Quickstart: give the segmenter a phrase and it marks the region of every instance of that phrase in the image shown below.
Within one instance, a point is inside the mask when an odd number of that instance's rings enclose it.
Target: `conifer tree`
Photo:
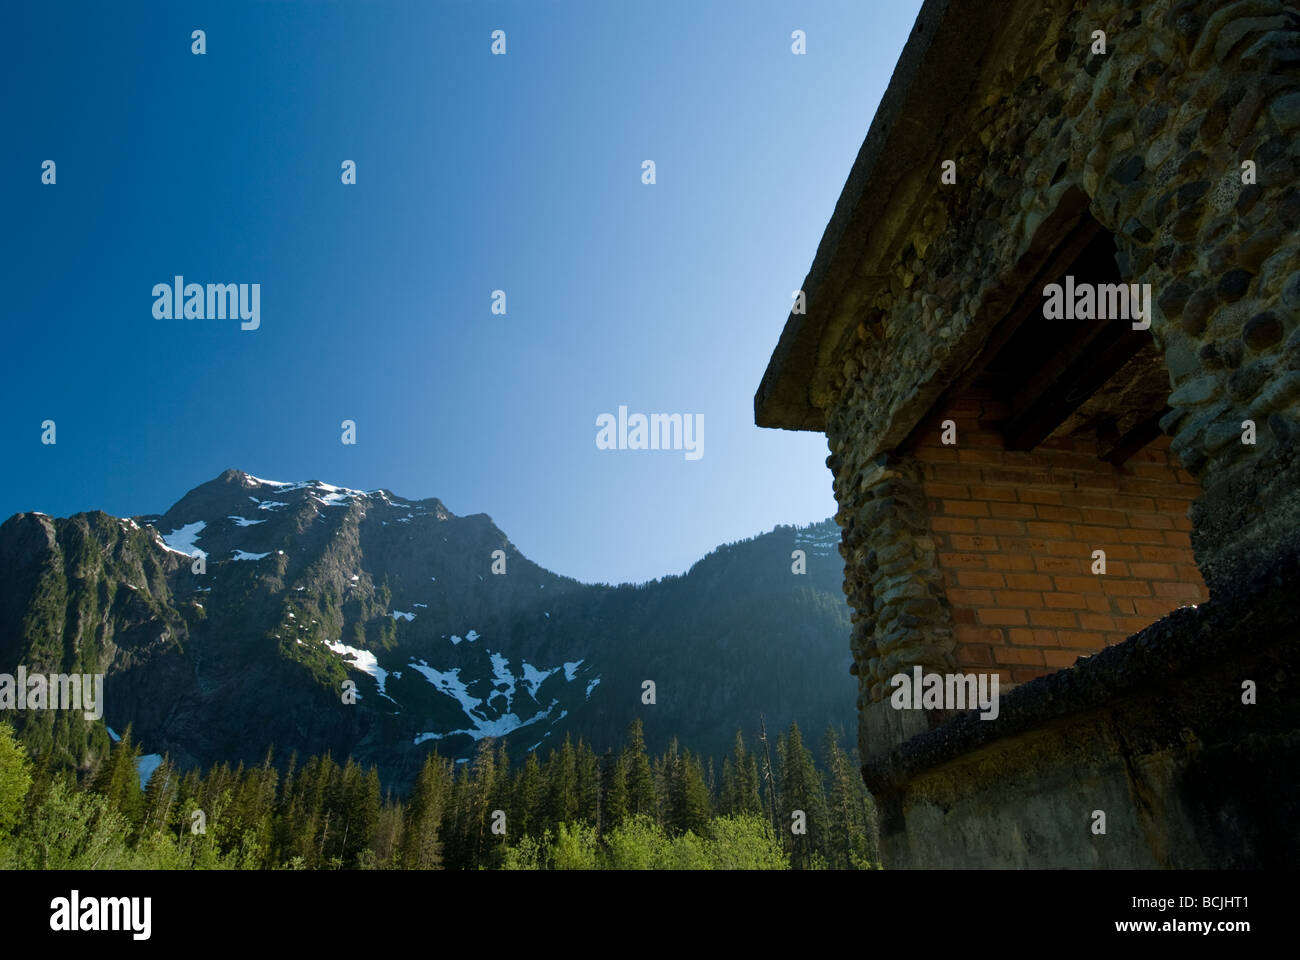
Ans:
[[[778,741],[778,754],[780,765],[780,815],[785,821],[792,866],[796,868],[807,868],[813,864],[813,854],[821,852],[826,844],[828,827],[825,794],[821,774],[816,768],[811,754],[804,745],[797,723],[792,722],[787,738]],[[794,811],[802,811],[806,834],[795,834],[792,829]]]
[[[442,823],[448,797],[448,772],[442,759],[433,751],[426,758],[407,805],[405,826],[401,850],[401,863],[404,868],[420,870],[437,869],[442,866],[443,845],[441,838]]]
[[[545,815],[544,804],[546,796],[546,785],[536,751],[530,751],[515,779],[513,794],[513,822],[517,836],[531,836],[540,832],[541,822]]]
[[[547,814],[547,828],[556,829],[560,824],[572,822],[578,813],[576,755],[570,738],[567,734],[563,744],[559,751],[552,751],[546,763],[546,777],[548,789]]]
[[[669,830],[679,834],[689,831],[699,835],[705,833],[710,815],[710,798],[703,771],[698,758],[687,751],[679,755],[671,753],[665,760],[668,771],[669,793]]]
[[[168,832],[178,795],[179,779],[169,755],[165,755],[162,761],[151,775],[144,792],[142,821],[139,833],[144,836]]]
[[[610,751],[602,759],[602,764],[604,807],[602,825],[603,830],[614,829],[626,821],[629,811],[629,794],[623,753]]]
[[[599,762],[593,750],[580,739],[575,752],[577,819],[599,829],[601,825],[601,790]]]
[[[143,806],[143,793],[140,786],[136,763],[140,752],[132,741],[132,729],[129,724],[119,743],[112,749],[94,781],[94,789],[108,799],[132,826],[140,822]]]
[[[473,765],[467,824],[470,839],[472,864],[476,866],[484,863],[484,852],[491,839],[490,830],[490,819],[494,800],[498,793],[498,773],[494,751],[495,743],[489,738],[480,741]],[[494,849],[499,849],[499,845],[494,845]]]
[[[638,815],[642,814],[658,818],[658,811],[655,782],[645,744],[641,719],[636,717],[629,727],[627,744],[623,752],[624,761],[623,766],[627,778],[628,792],[628,809],[631,814]]]

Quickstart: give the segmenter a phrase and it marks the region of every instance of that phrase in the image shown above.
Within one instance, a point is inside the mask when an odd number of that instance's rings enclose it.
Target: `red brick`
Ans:
[[[975,521],[970,518],[941,516],[932,516],[930,522],[931,529],[936,532],[945,533],[963,533],[972,534],[976,532]]]
[[[1043,604],[1042,594],[1037,592],[1006,590],[1000,590],[995,593],[996,600],[999,605],[1006,607],[1041,608]]]
[[[1138,598],[1132,601],[1135,614],[1156,619],[1161,619],[1170,612],[1169,600],[1156,598],[1151,599],[1145,598]]]
[[[1128,637],[1144,629],[1152,623],[1149,619],[1141,617],[1116,617],[1116,623],[1118,628]]]
[[[1103,633],[1083,631],[1062,631],[1057,635],[1061,648],[1078,649],[1093,651],[1103,649],[1107,644],[1106,637]]]
[[[1002,537],[1002,547],[1007,551],[1033,555],[1042,554],[1049,552],[1050,542],[1039,538],[1017,537]]]
[[[977,617],[981,623],[992,625],[1023,625],[1027,623],[1026,611],[1019,609],[985,608],[977,611]]]
[[[988,505],[982,502],[948,499],[943,499],[942,504],[944,512],[949,515],[988,517]]]
[[[991,647],[980,645],[957,645],[957,660],[960,665],[991,665],[993,661]]]
[[[1081,544],[1072,540],[1063,540],[1059,541],[1050,541],[1045,543],[1047,553],[1054,556],[1079,557],[1091,562],[1090,553],[1091,549],[1089,544]]]
[[[971,499],[987,501],[1008,501],[1015,502],[1017,498],[1017,492],[1015,488],[1006,486],[975,485],[971,487]]]
[[[1044,594],[1045,606],[1050,609],[1088,609],[1087,602],[1082,594],[1072,593],[1049,592]]]
[[[948,540],[954,550],[968,553],[986,551],[996,551],[999,547],[997,538],[990,536],[970,536],[962,534],[950,534]]]
[[[957,580],[960,585],[965,587],[1003,588],[1006,584],[1003,574],[994,572],[958,571]]]
[[[1082,561],[1073,557],[1057,556],[1039,556],[1034,558],[1034,565],[1037,570],[1054,573],[1082,573],[1084,569]]]
[[[1045,662],[1049,666],[1064,668],[1073,666],[1079,655],[1073,651],[1061,650],[1047,650],[1043,652]]]
[[[1116,530],[1112,535],[1124,542],[1129,543],[1162,544],[1167,543],[1161,531],[1126,528]]]
[[[1083,517],[1087,523],[1105,526],[1128,526],[1125,514],[1118,510],[1110,509],[1090,508],[1083,511]]]
[[[1062,496],[1060,492],[1021,487],[1015,490],[1020,500],[1024,502],[1057,506],[1062,506]]]
[[[1191,551],[1187,549],[1179,549],[1175,547],[1142,545],[1136,548],[1139,552],[1142,560],[1149,561],[1171,563],[1184,563],[1191,559],[1190,555]]]
[[[1132,512],[1154,512],[1156,508],[1153,498],[1147,497],[1124,495],[1118,495],[1111,498],[1109,506],[1127,513]]]
[[[939,553],[939,563],[944,567],[985,568],[986,564],[985,557],[979,554],[959,553]]]
[[[1179,578],[1172,564],[1162,563],[1138,562],[1129,565],[1131,575],[1145,580],[1163,580],[1174,581]]]
[[[1117,544],[1113,543],[1106,546],[1105,550],[1108,562],[1112,560],[1134,560],[1139,559],[1139,551],[1148,548],[1127,544]]]
[[[1154,509],[1153,497],[1174,495],[1178,489],[1167,482],[1142,479],[1124,478],[1123,493],[1144,497],[1153,506],[1146,508],[1150,511]]]
[[[1091,525],[1073,525],[1071,528],[1073,536],[1077,541],[1092,545],[1096,548],[1104,548],[1115,535],[1115,528]]]
[[[1170,530],[1173,524],[1169,516],[1158,513],[1135,513],[1130,515],[1130,526],[1141,529],[1149,529]]]
[[[1079,624],[1083,629],[1110,632],[1115,632],[1118,628],[1115,617],[1108,615],[1089,613],[1081,613],[1078,618]]]
[[[1023,645],[1052,647],[1057,645],[1058,634],[1054,630],[1044,629],[1011,628],[1008,632],[1008,636],[1012,644]]]
[[[1113,496],[1087,491],[1071,491],[1065,498],[1064,504],[1081,508],[1111,508],[1115,506]]]
[[[1150,596],[1151,590],[1148,584],[1140,581],[1128,580],[1118,580],[1106,577],[1102,578],[1104,592],[1112,596],[1125,596],[1129,597]]]
[[[974,449],[968,446],[959,446],[958,459],[960,463],[997,465],[1002,464],[1005,456],[1001,450],[989,449]]]
[[[1103,490],[1115,490],[1119,487],[1115,476],[1086,473],[1061,471],[1061,481],[1080,489]]]
[[[1068,576],[1056,576],[1054,579],[1056,590],[1069,593],[1098,593],[1102,592],[1101,578],[1094,576],[1084,576],[1080,577]]]
[[[995,502],[990,502],[988,507],[993,518],[1016,519],[1033,519],[1036,515],[1036,507],[1031,504]]]
[[[1193,602],[1202,601],[1206,595],[1202,585],[1183,582],[1157,582],[1152,585],[1155,596],[1174,599],[1186,599]]]
[[[1002,628],[978,626],[958,626],[955,631],[955,638],[958,644],[985,644],[1000,645],[1005,642],[1004,634]]]
[[[1049,521],[1068,522],[1073,523],[1082,521],[1084,517],[1083,512],[1073,507],[1060,507],[1044,505],[1040,505],[1036,507],[1038,519]]]
[[[1103,593],[1085,595],[1085,601],[1089,610],[1096,613],[1110,613],[1112,610],[1112,604],[1111,599]]]
[[[1035,590],[1039,591],[1052,590],[1054,586],[1051,577],[1041,574],[1012,573],[1006,575],[1006,585],[1011,588],[1016,589]]]
[[[934,473],[937,479],[948,482],[965,483],[978,482],[981,478],[981,472],[979,468],[974,466],[958,464],[939,464],[934,467]]]
[[[1072,628],[1079,625],[1079,617],[1087,614],[1077,615],[1072,612],[1053,610],[1029,610],[1029,620],[1032,625],[1039,626],[1062,628]]]
[[[1007,647],[998,651],[998,659],[1000,663],[1026,664],[1040,666],[1044,665],[1044,651],[1030,648]],[[1046,651],[1053,653],[1058,651]]]
[[[927,481],[923,485],[924,494],[929,497],[942,498],[949,498],[965,500],[970,499],[968,486],[962,485]]]
[[[1022,521],[999,519],[985,519],[981,518],[976,521],[980,533],[993,534],[1004,536],[1022,536],[1025,532],[1025,525]]]
[[[1046,675],[1048,671],[1029,667],[1016,667],[1011,672],[1013,683],[1021,683],[1028,682],[1040,676]]]
[[[1009,553],[990,555],[988,559],[988,565],[989,569],[1026,571],[1035,569],[1033,556],[1027,554],[1026,553]]]
[[[1073,534],[1069,525],[1061,523],[1036,521],[1025,524],[1031,536],[1049,539],[1068,540]]]
[[[1006,467],[985,467],[982,472],[984,481],[991,484],[1007,484],[1022,488],[1032,486],[1039,487],[1056,485],[1065,486],[1069,485],[1067,481],[1052,477],[1049,471]]]

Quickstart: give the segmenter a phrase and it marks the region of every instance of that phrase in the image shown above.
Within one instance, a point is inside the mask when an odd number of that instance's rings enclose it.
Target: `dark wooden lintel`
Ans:
[[[1171,409],[1165,406],[1161,411],[1139,421],[1124,433],[1104,438],[1099,438],[1098,453],[1100,459],[1119,466],[1127,461],[1131,456],[1161,435],[1160,421]]]

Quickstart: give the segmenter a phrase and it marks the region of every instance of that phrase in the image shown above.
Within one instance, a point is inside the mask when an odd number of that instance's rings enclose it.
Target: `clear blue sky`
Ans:
[[[751,400],[919,6],[919,2],[738,2],[27,3],[9,8],[0,45],[4,82],[0,209],[7,237],[0,429],[5,455],[0,511],[160,513],[191,488],[232,466],[272,480],[311,480],[441,499],[456,514],[487,512],[525,554],[557,572],[592,581],[639,581],[682,570],[717,544],[834,513],[824,436],[755,428]],[[188,281],[261,283],[261,329],[244,333],[236,320],[155,320],[151,289],[179,273]],[[703,414],[705,455],[596,449],[596,416],[628,411]],[[490,55],[490,34],[506,30],[507,55]],[[358,444],[340,443],[342,420],[357,421]],[[57,445],[40,444],[43,420],[57,421]],[[340,184],[342,161],[357,162],[357,185]],[[206,55],[191,54],[191,30],[206,30]],[[807,32],[807,55],[791,54],[792,30]],[[507,292],[507,315],[491,314],[492,290]],[[56,161],[57,184],[41,185],[41,163]],[[656,161],[656,185],[640,182],[644,159]]]

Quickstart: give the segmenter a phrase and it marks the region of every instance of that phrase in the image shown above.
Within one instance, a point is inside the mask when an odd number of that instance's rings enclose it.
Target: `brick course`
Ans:
[[[1189,536],[1188,507],[1199,494],[1199,484],[1176,462],[1167,436],[1158,438],[1118,468],[1055,438],[1028,453],[1004,450],[995,418],[1003,412],[991,403],[952,403],[918,431],[920,442],[912,452],[923,471],[923,488],[947,600],[952,607],[958,666],[998,670],[1004,682],[1016,683],[1071,665],[1074,661],[1120,641],[1179,606],[1204,602],[1209,595],[1195,563]],[[957,445],[944,447],[940,440],[943,419],[957,424]],[[1092,552],[1105,550],[1107,574],[1094,576]],[[954,450],[960,467],[951,465]]]

